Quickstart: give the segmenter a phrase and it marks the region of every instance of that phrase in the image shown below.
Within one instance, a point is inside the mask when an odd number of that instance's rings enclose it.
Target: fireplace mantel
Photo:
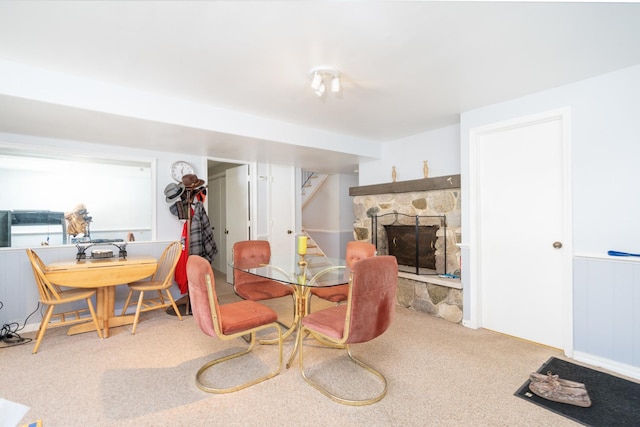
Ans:
[[[401,193],[425,191],[440,190],[456,188],[460,188],[460,174],[453,175],[398,182],[378,184],[365,186],[354,187],[350,187],[349,192],[349,196],[360,196],[394,193]]]

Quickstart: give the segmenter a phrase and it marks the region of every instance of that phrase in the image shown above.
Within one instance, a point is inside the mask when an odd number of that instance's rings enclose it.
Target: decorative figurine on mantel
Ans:
[[[392,182],[395,183],[396,181],[397,176],[396,167],[394,166],[392,166]]]
[[[428,178],[428,173],[429,171],[427,161],[423,161],[423,174],[424,178]]]

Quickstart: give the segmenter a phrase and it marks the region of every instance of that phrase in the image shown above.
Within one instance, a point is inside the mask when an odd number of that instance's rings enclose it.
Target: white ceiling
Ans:
[[[3,65],[18,64],[65,76],[68,99],[30,90],[28,77],[0,85],[0,131],[189,153],[238,160],[271,161],[319,170],[351,170],[360,159],[379,155],[379,144],[457,123],[462,112],[584,79],[640,63],[640,3],[567,3],[375,1],[371,2],[282,1],[122,1],[118,2],[2,1],[0,5],[0,79]],[[124,107],[103,94],[84,104],[73,100],[87,81],[106,83],[173,102],[161,103],[153,114],[137,114],[135,96]],[[309,87],[309,69],[325,64],[342,71],[344,92],[318,100]],[[192,116],[211,116],[199,124],[178,117],[186,111]]]

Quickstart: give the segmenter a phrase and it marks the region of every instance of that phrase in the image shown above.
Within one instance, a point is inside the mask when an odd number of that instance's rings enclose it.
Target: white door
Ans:
[[[233,270],[230,266],[232,259],[232,252],[233,244],[238,241],[248,240],[250,236],[249,197],[250,197],[249,190],[250,181],[249,176],[249,165],[243,165],[238,167],[226,170],[226,216],[227,220],[225,233],[227,250],[226,259],[227,282],[233,283]]]
[[[270,198],[269,198],[271,226],[270,235],[270,243],[273,253],[284,259],[288,259],[294,256],[295,252],[295,171],[294,167],[271,166]]]
[[[212,228],[214,239],[218,249],[218,253],[215,257],[212,266],[215,270],[226,271],[226,236],[224,233],[226,225],[226,178],[222,175],[209,180],[208,212]]]
[[[521,122],[483,131],[475,135],[476,169],[474,188],[477,192],[476,221],[478,233],[475,252],[478,262],[477,278],[479,283],[480,323],[482,327],[535,342],[562,349],[570,347],[567,339],[571,332],[570,258],[570,232],[566,225],[568,221],[567,180],[564,123],[568,118],[557,114],[527,119]]]

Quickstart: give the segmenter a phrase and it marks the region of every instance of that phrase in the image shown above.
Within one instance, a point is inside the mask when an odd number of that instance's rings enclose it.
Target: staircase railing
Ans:
[[[307,171],[303,170],[302,173],[302,184],[301,189],[305,189],[303,188],[308,184],[310,179],[315,175],[315,172]]]

